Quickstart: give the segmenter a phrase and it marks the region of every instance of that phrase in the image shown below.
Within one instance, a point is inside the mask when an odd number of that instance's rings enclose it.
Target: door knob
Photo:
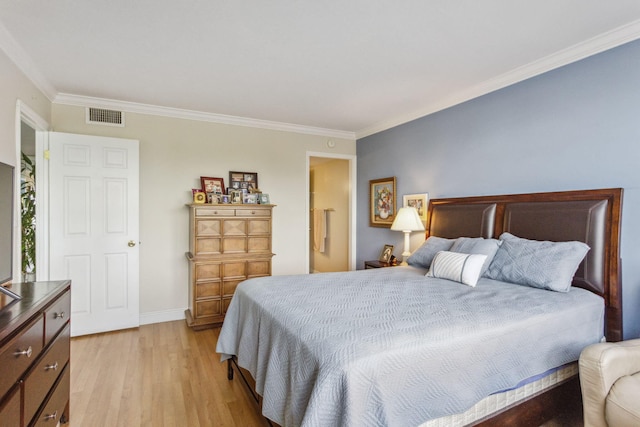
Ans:
[[[128,243],[129,248],[130,247],[134,247],[136,244],[136,242],[132,240],[131,239]]]

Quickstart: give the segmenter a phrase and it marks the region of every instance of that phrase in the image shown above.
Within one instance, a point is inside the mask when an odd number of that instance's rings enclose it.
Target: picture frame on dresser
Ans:
[[[223,194],[225,190],[224,179],[215,177],[201,177],[201,188],[202,192],[206,193]]]
[[[253,193],[244,193],[243,196],[243,203],[248,204],[257,204],[258,202],[257,194]]]
[[[231,190],[229,193],[230,203],[233,204],[242,204],[243,202],[243,192],[240,190]]]
[[[258,189],[258,173],[254,172],[248,172],[230,171],[229,176],[230,186],[233,188],[238,189],[240,188],[250,190]]]

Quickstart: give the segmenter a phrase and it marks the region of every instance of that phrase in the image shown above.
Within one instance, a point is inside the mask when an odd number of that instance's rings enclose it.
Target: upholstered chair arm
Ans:
[[[606,427],[605,410],[606,398],[612,386],[620,377],[640,372],[640,338],[621,342],[593,344],[584,349],[580,356],[579,362],[580,382],[582,391],[585,427]]]

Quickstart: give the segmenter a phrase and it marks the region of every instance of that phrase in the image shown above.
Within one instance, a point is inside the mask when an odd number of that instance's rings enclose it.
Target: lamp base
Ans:
[[[408,265],[407,262],[408,257],[411,255],[410,248],[410,231],[404,231],[404,251],[402,254],[403,260],[401,264],[399,265]]]

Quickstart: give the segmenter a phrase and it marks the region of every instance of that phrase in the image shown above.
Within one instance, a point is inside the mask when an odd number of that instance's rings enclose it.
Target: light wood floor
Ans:
[[[184,321],[176,321],[143,326],[134,329],[73,338],[71,342],[71,382],[70,427],[116,427],[152,426],[157,427],[268,426],[267,422],[259,416],[255,402],[250,398],[239,378],[229,382],[226,376],[226,363],[222,363],[214,350],[220,328],[196,332],[189,329]]]
[[[142,426],[165,427],[173,426],[188,427],[216,427],[220,426],[239,427],[268,427],[268,423],[260,416],[256,403],[252,400],[238,376],[232,382],[226,379],[226,363],[221,363],[215,351],[219,328],[196,332],[189,329],[183,320],[142,326],[134,329],[75,338],[71,339],[71,394],[69,427],[133,427]],[[547,427],[577,427],[582,425],[581,413],[566,413],[542,426]]]

